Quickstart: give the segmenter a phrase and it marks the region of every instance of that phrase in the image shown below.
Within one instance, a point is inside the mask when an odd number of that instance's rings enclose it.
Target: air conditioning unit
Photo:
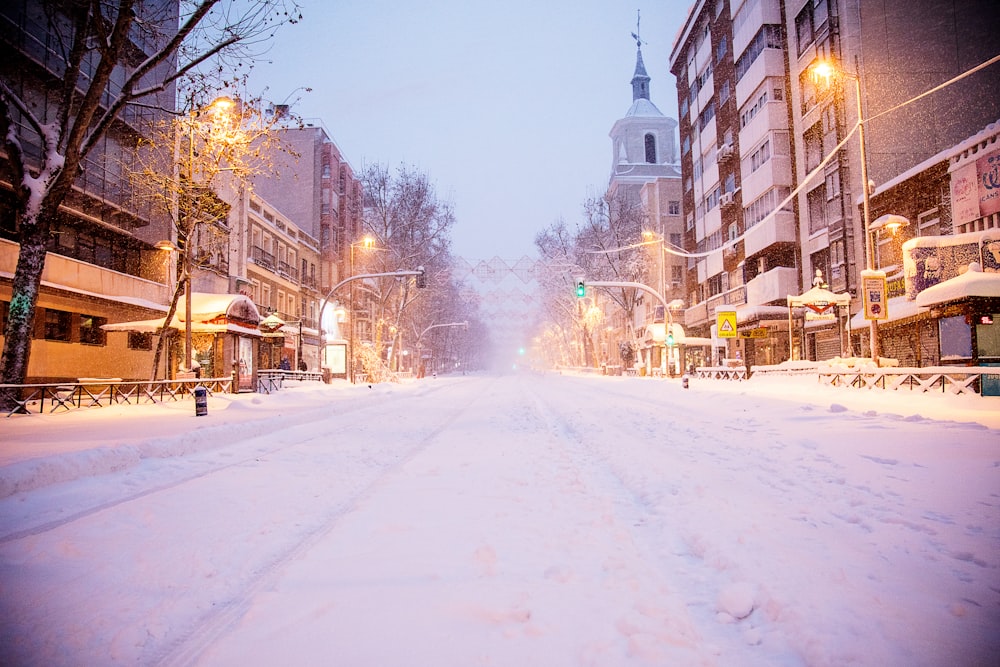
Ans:
[[[732,193],[727,192],[721,194],[720,199],[720,204],[724,207],[732,205],[734,202]]]
[[[733,157],[734,153],[734,150],[732,145],[728,143],[722,145],[719,149],[718,153],[718,157],[719,161],[726,161]]]

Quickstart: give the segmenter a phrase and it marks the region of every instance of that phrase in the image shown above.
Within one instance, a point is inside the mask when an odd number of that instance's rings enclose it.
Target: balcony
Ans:
[[[751,305],[764,305],[769,304],[782,305],[787,303],[787,296],[800,294],[798,269],[786,267],[776,267],[750,280],[746,286],[746,302]]]
[[[280,276],[297,283],[299,279],[299,271],[288,263],[283,261],[279,261],[277,267],[277,272]]]
[[[778,211],[768,218],[747,230],[744,237],[746,256],[750,257],[759,253],[773,245],[781,243],[797,243],[794,214],[789,211]]]
[[[768,160],[751,173],[749,169],[750,158],[745,158],[741,166],[743,202],[752,202],[774,186],[791,186],[793,182],[791,160],[788,155],[772,154]]]
[[[275,271],[275,256],[262,248],[257,246],[253,246],[251,254],[251,258],[255,264],[271,271]]]
[[[744,75],[737,84],[735,94],[737,106],[741,108],[756,91],[765,78],[770,76],[783,78],[785,74],[784,67],[784,53],[781,49],[765,48],[751,65]]]
[[[747,150],[757,145],[771,132],[775,130],[787,131],[789,127],[787,108],[784,102],[771,100],[763,105],[763,106],[745,127],[741,128],[739,135],[739,144],[742,150]],[[774,91],[769,91],[770,96]]]

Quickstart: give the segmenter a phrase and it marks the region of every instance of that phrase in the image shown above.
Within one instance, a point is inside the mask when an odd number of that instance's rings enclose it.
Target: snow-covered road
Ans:
[[[905,408],[858,406],[856,396],[825,394],[809,383],[769,391],[766,383],[703,382],[685,391],[677,381],[547,375],[460,377],[372,387],[311,387],[243,400],[215,398],[207,419],[145,407],[143,421],[59,414],[7,427],[14,453],[33,437],[40,456],[8,454],[0,473],[0,663],[51,665],[165,664],[234,665],[303,664],[368,665],[976,665],[1000,661],[1000,433],[966,417],[953,421],[928,418],[945,400],[911,396]],[[89,446],[65,447],[63,430],[74,420]]]

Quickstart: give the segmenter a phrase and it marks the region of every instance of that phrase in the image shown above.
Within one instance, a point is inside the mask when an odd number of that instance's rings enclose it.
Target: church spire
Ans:
[[[649,88],[650,78],[646,71],[642,58],[641,49],[642,41],[640,38],[640,20],[642,20],[637,9],[637,29],[635,33],[631,33],[636,42],[637,48],[637,58],[635,70],[631,83],[633,90],[633,102],[640,99],[650,100]]]

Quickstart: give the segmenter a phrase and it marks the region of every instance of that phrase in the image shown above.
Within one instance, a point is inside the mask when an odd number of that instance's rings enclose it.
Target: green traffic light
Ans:
[[[576,296],[579,298],[583,298],[586,293],[585,283],[582,281],[578,281],[576,289]]]

